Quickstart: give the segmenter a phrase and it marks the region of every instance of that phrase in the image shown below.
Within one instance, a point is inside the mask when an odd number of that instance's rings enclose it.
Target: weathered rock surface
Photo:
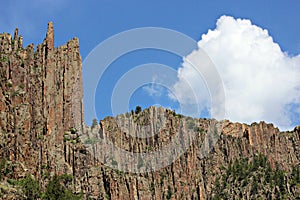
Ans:
[[[53,25],[50,21],[48,25],[48,29],[46,37],[43,43],[37,46],[35,51],[33,43],[29,45],[24,49],[22,45],[22,36],[18,36],[18,30],[15,31],[14,38],[9,34],[4,33],[0,35],[0,77],[1,81],[0,90],[0,156],[16,163],[21,163],[26,167],[23,169],[13,169],[12,178],[18,178],[22,176],[22,172],[29,172],[35,175],[42,183],[45,178],[45,169],[49,169],[51,174],[74,173],[70,164],[75,157],[66,162],[66,158],[69,154],[72,147],[64,142],[64,135],[68,130],[76,128],[79,134],[83,123],[83,105],[82,100],[83,94],[81,74],[82,70],[78,39],[74,38],[61,47],[54,48],[54,36]]]
[[[185,134],[189,131],[193,131],[195,136],[191,142],[192,145],[176,160],[171,165],[153,172],[141,173],[137,175],[129,173],[120,173],[110,170],[108,174],[106,168],[100,169],[105,172],[107,187],[105,191],[112,199],[197,199],[209,199],[213,197],[216,178],[222,173],[222,168],[226,168],[230,163],[243,158],[252,158],[259,153],[266,156],[268,161],[274,170],[277,162],[281,169],[290,173],[293,167],[299,168],[300,142],[300,130],[296,127],[294,131],[288,132],[281,132],[271,124],[266,124],[265,122],[255,123],[249,125],[225,121],[219,122],[220,136],[213,150],[205,156],[201,155],[207,151],[203,150],[203,145],[209,126],[215,122],[215,120],[198,119],[193,119],[189,117],[184,117],[175,114],[171,111],[161,108],[151,107],[138,114],[130,114],[120,115],[115,118],[107,117],[99,123],[101,125],[93,128],[99,130],[98,134],[92,134],[89,136],[92,138],[98,137],[99,139],[107,137],[117,146],[128,151],[141,152],[147,152],[157,150],[171,141],[175,134]],[[146,127],[147,134],[158,136],[144,139],[136,138],[137,135],[144,132],[139,125]],[[114,156],[114,161],[115,165],[122,163],[130,163],[130,158]],[[297,187],[289,188],[291,199],[300,194],[300,183]],[[93,156],[97,157],[97,149],[101,151],[101,147],[96,143],[94,147],[96,153]],[[132,170],[136,169],[139,161],[136,159],[136,165],[126,166]],[[161,118],[166,118],[165,126],[156,125],[161,123]],[[122,120],[128,123],[121,123],[120,120],[125,118],[130,115],[131,120]],[[142,163],[141,168],[147,169],[146,163]],[[163,128],[159,131],[154,128],[158,126]],[[130,135],[127,127],[131,127],[132,132]],[[169,157],[166,157],[164,161],[169,162]],[[106,161],[106,164],[111,165],[111,161]],[[177,152],[169,152],[173,155]],[[251,197],[249,193],[248,200]],[[267,196],[261,196],[263,199]],[[123,131],[127,129],[127,133]],[[135,137],[131,137],[132,133]],[[107,157],[108,160],[112,158]]]
[[[292,132],[281,132],[271,124],[262,122],[249,125],[229,122],[204,119],[195,119],[178,115],[172,111],[161,108],[151,107],[139,113],[128,113],[115,117],[108,117],[91,127],[85,126],[83,120],[83,94],[81,72],[81,60],[77,37],[57,48],[54,47],[54,33],[53,24],[49,23],[45,40],[34,49],[33,43],[23,49],[22,38],[16,29],[14,37],[5,33],[0,36],[0,158],[8,160],[5,169],[10,169],[1,176],[0,194],[5,199],[20,199],[24,195],[20,192],[7,186],[6,181],[10,179],[20,179],[27,173],[34,175],[43,188],[54,174],[70,174],[74,177],[73,183],[67,186],[77,193],[84,192],[85,198],[96,199],[210,199],[214,197],[217,177],[225,172],[221,170],[237,159],[246,158],[252,158],[259,153],[264,154],[273,169],[278,162],[280,168],[288,174],[284,177],[287,181],[292,168],[299,168],[300,162],[300,128],[296,127]],[[153,157],[167,166],[162,168],[156,168],[134,156],[120,154],[110,155],[112,149],[104,148],[103,141],[109,141],[115,146],[128,152],[145,153],[160,152]],[[300,195],[300,182],[297,186],[285,185],[288,191],[287,198],[294,199]],[[172,142],[178,136],[175,147],[166,154],[159,151]],[[250,188],[244,199],[251,199]],[[144,173],[130,173],[142,171],[148,171]],[[271,191],[276,193],[275,189]],[[9,197],[4,195],[13,195]]]

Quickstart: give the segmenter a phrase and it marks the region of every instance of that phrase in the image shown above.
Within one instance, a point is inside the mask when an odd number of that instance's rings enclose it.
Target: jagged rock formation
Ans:
[[[281,132],[271,124],[262,122],[249,125],[229,122],[204,119],[195,119],[179,115],[172,111],[161,108],[151,107],[139,113],[128,113],[115,117],[107,117],[98,124],[88,127],[84,125],[83,118],[81,63],[78,40],[75,38],[58,48],[54,48],[54,33],[53,24],[49,23],[45,40],[34,49],[33,43],[24,49],[17,28],[13,37],[5,33],[0,35],[0,166],[1,177],[0,192],[3,199],[20,199],[25,198],[23,193],[14,188],[10,188],[8,181],[12,179],[16,180],[22,178],[27,174],[32,174],[43,189],[53,174],[69,174],[73,176],[72,182],[64,185],[77,193],[83,192],[86,199],[208,199],[218,198],[217,184],[235,161],[244,158],[251,160],[258,154],[264,155],[271,168],[275,171],[277,163],[280,169],[286,172],[283,186],[268,187],[269,196],[264,196],[263,187],[258,187],[256,194],[251,194],[253,179],[240,190],[238,182],[231,182],[235,189],[221,188],[229,196],[237,198],[251,199],[260,197],[264,199],[268,197],[275,199],[281,187],[285,188],[285,198],[294,199],[300,196],[300,183],[297,178],[291,178],[292,170],[299,169],[300,161],[300,127],[296,127],[292,132]],[[119,155],[109,156],[111,149],[103,149],[102,141],[109,140],[116,146],[129,152],[144,153],[155,152],[171,142],[178,133],[179,137],[178,149],[173,149],[167,155],[178,155],[174,161],[168,157],[157,157],[167,163],[166,167],[155,170],[145,162],[136,157]],[[219,133],[219,137],[211,152],[213,138],[206,139],[208,134],[215,130]],[[128,169],[126,173],[106,166],[110,165],[118,169]],[[144,173],[130,173],[136,169],[148,171]],[[179,146],[186,150],[182,154],[178,153]],[[231,174],[225,180],[237,180]],[[259,168],[254,174],[261,174],[263,170]],[[206,144],[205,149],[201,144]],[[217,129],[211,129],[212,125]],[[167,154],[156,154],[162,156]]]
[[[57,48],[54,47],[54,34],[53,25],[50,21],[48,25],[48,29],[46,37],[42,44],[38,45],[35,51],[33,43],[23,49],[22,36],[18,36],[18,29],[15,30],[14,38],[9,34],[4,33],[0,35],[0,118],[0,156],[13,162],[14,166],[11,178],[19,178],[23,176],[25,172],[31,172],[38,180],[46,179],[44,171],[47,169],[52,173],[74,173],[70,164],[75,157],[73,155],[67,163],[66,158],[72,152],[68,151],[69,147],[64,143],[64,133],[70,129],[75,128],[80,132],[83,121],[83,105],[82,100],[83,94],[81,74],[82,69],[81,64],[81,57],[79,51],[79,43],[77,38],[72,39],[64,45]]]
[[[152,172],[138,174],[124,173],[117,172],[113,170],[108,171],[103,168],[107,185],[105,189],[106,194],[113,199],[210,199],[214,197],[216,192],[214,188],[216,181],[224,173],[224,169],[237,160],[245,158],[252,158],[259,154],[265,155],[272,169],[276,169],[276,163],[278,163],[280,168],[288,174],[295,168],[299,169],[300,143],[300,129],[298,128],[290,132],[281,132],[271,124],[266,124],[265,122],[255,123],[251,125],[230,122],[225,120],[220,123],[220,137],[214,148],[206,157],[199,159],[199,153],[210,125],[215,120],[198,119],[194,119],[175,114],[174,112],[161,108],[151,107],[138,114],[130,113],[120,115],[115,118],[108,117],[101,121],[99,126],[94,128],[100,131],[93,130],[94,134],[89,135],[90,138],[98,137],[99,139],[107,137],[117,146],[130,151],[141,152],[145,152],[154,151],[171,141],[172,137],[175,133],[183,134],[189,131],[194,131],[195,137],[189,149],[173,163],[165,168]],[[141,125],[149,124],[151,128],[148,133],[158,137],[152,137],[145,139],[131,137],[128,132],[124,132],[124,128],[133,127],[131,130],[134,135],[143,132],[138,127]],[[287,184],[284,186],[288,192],[287,198],[292,199],[300,195],[300,184],[292,187],[289,184],[289,177],[287,174],[285,177]],[[155,132],[154,124],[161,123],[157,116],[163,116],[167,119],[166,124],[161,131]],[[122,156],[118,158],[114,157],[116,164],[129,162],[128,158]],[[256,193],[251,195],[251,185],[244,198],[249,199],[257,198]],[[131,117],[131,124],[118,123],[118,120],[126,118],[126,115]],[[269,195],[275,200],[277,191],[274,189],[269,191]],[[94,147],[96,150],[95,156],[97,157],[97,149],[101,151],[101,147],[98,147],[96,143]],[[263,192],[261,192],[261,198],[265,199],[269,196],[263,196]],[[146,164],[142,163],[142,167],[146,168]],[[229,193],[233,198],[235,193]],[[240,191],[236,187],[234,191]],[[235,196],[237,198],[241,198],[241,196]],[[259,185],[263,188],[263,184]]]

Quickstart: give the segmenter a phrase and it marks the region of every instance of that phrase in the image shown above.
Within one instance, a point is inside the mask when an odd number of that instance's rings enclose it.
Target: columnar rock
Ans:
[[[151,107],[138,114],[128,113],[115,117],[117,118],[108,117],[100,122],[100,126],[94,127],[95,131],[89,131],[89,138],[101,140],[101,137],[109,139],[114,145],[130,152],[146,152],[157,151],[165,145],[172,141],[175,134],[183,134],[192,130],[195,137],[189,148],[170,165],[164,168],[151,172],[136,174],[126,173],[110,170],[106,167],[101,168],[105,178],[103,184],[105,194],[111,197],[111,199],[166,199],[170,198],[179,199],[211,199],[215,193],[214,189],[217,177],[223,173],[222,168],[226,168],[237,160],[252,157],[259,154],[265,155],[273,170],[275,170],[277,163],[280,168],[288,173],[294,168],[300,169],[300,129],[296,127],[293,131],[281,132],[271,124],[262,122],[249,125],[224,121],[220,122],[219,131],[220,136],[214,147],[209,153],[204,156],[200,156],[209,127],[215,120],[195,119],[178,115],[172,111],[161,108]],[[290,192],[290,199],[300,195],[300,190],[299,186],[291,188],[288,183],[286,186]],[[117,166],[121,163],[130,163],[127,157],[119,157],[115,156],[107,159],[114,159],[113,163]],[[137,134],[143,133],[147,129],[148,134],[157,137],[150,137],[145,139],[137,138]],[[94,147],[95,156],[103,151],[97,142]],[[272,194],[275,200],[276,190],[268,190],[266,187],[265,193]],[[166,118],[165,125],[161,127],[161,118]],[[140,167],[146,169],[147,166],[143,163]],[[248,188],[249,197],[244,199],[250,199],[250,192],[251,188]],[[135,168],[138,164],[138,160],[135,165],[130,167]],[[267,198],[264,194],[260,194],[262,198]],[[234,188],[237,192],[241,188]],[[110,160],[106,164],[111,165]],[[153,127],[160,127],[161,129],[157,129]],[[89,179],[94,182],[93,177]],[[169,158],[164,158],[168,161]],[[170,152],[174,154],[177,152]]]
[[[65,164],[64,145],[64,133],[72,128],[80,133],[83,122],[83,105],[82,101],[83,95],[81,72],[82,70],[78,39],[74,38],[58,48],[54,48],[54,31],[52,21],[48,25],[48,30],[44,42],[36,46],[36,52],[32,43],[23,49],[22,36],[18,36],[18,29],[15,30],[14,38],[9,34],[4,33],[0,35],[0,73],[1,82],[0,93],[0,155],[14,161],[22,163],[32,173],[41,179],[42,178],[43,168],[49,168],[51,172],[62,173],[67,172],[69,167]],[[14,172],[15,176],[21,175]]]
[[[235,161],[247,158],[252,159],[259,154],[265,155],[272,169],[280,168],[285,171],[286,175],[280,176],[284,183],[281,188],[276,185],[272,187],[266,183],[265,191],[260,189],[253,193],[253,185],[245,183],[244,188],[233,188],[227,192],[235,198],[253,199],[258,197],[276,199],[276,193],[286,190],[285,197],[292,199],[300,196],[300,183],[295,183],[298,179],[290,180],[294,169],[299,169],[300,163],[300,127],[296,127],[293,131],[280,132],[277,128],[264,122],[254,123],[250,125],[230,122],[225,120],[220,122],[210,119],[197,119],[186,117],[169,110],[162,108],[151,107],[139,113],[132,112],[113,117],[107,117],[91,127],[86,126],[83,121],[83,105],[82,70],[78,39],[74,38],[60,47],[55,48],[53,23],[49,22],[45,40],[35,48],[32,43],[23,49],[23,40],[16,29],[14,37],[6,33],[0,34],[0,173],[3,159],[7,161],[4,176],[0,175],[0,194],[6,187],[2,187],[2,182],[6,184],[9,179],[20,179],[27,173],[35,176],[43,188],[53,174],[70,174],[74,178],[72,184],[65,185],[77,193],[83,192],[85,199],[210,199],[216,195],[216,188],[220,176],[227,173],[223,170],[230,168]],[[173,161],[165,154],[158,154],[156,158],[168,164],[164,167],[143,173],[130,173],[136,169],[149,169],[147,163],[130,156],[114,155],[109,154],[111,149],[102,147],[103,141],[108,141],[115,146],[128,152],[143,153],[150,153],[159,150],[172,142],[178,134],[180,140],[168,155],[177,155]],[[7,189],[7,195],[3,198],[20,199],[23,194],[15,189]],[[180,147],[186,148],[184,152],[178,154]],[[217,133],[219,137],[206,136]],[[258,167],[258,172],[263,171],[262,167]],[[230,181],[233,176],[228,176]],[[250,181],[254,182],[252,176]]]

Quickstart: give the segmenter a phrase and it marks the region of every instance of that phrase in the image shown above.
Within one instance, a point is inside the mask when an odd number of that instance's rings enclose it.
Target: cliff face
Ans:
[[[69,166],[65,164],[64,145],[63,137],[65,132],[72,128],[77,128],[79,133],[83,121],[82,100],[83,94],[81,74],[81,57],[79,51],[79,46],[77,38],[72,39],[62,46],[57,48],[54,47],[54,32],[52,23],[49,23],[46,37],[42,44],[38,45],[34,51],[34,44],[29,45],[24,49],[22,45],[22,36],[18,36],[18,30],[15,31],[14,37],[5,33],[0,35],[0,77],[1,81],[0,90],[0,153],[1,157],[6,158],[17,165],[13,170],[12,177],[17,178],[22,175],[16,171],[22,172],[29,171],[39,179],[42,179],[44,168],[49,168],[51,172],[63,173],[63,171],[68,171]]]
[[[78,39],[74,38],[61,47],[54,48],[54,32],[52,23],[49,23],[45,40],[34,49],[33,45],[22,48],[22,38],[16,29],[14,37],[5,33],[0,36],[0,158],[7,161],[5,174],[2,170],[0,162],[1,181],[5,182],[11,179],[17,180],[22,178],[27,174],[33,174],[43,189],[53,174],[69,174],[73,176],[72,184],[64,185],[77,193],[83,192],[85,198],[96,199],[210,199],[219,196],[216,187],[232,197],[250,199],[261,197],[276,199],[281,190],[285,191],[286,198],[292,199],[300,196],[300,183],[291,184],[299,180],[291,175],[294,169],[299,169],[300,161],[300,127],[296,127],[292,132],[281,132],[271,124],[262,122],[249,125],[224,121],[219,122],[215,120],[195,119],[176,114],[172,111],[161,108],[151,107],[139,113],[128,113],[115,117],[108,117],[91,127],[84,126],[83,114],[81,66]],[[256,155],[265,155],[271,170],[276,170],[276,162],[286,174],[281,178],[285,181],[279,186],[275,183],[270,184],[264,191],[272,196],[263,193],[264,188],[252,192],[253,178],[240,189],[239,180],[232,183],[235,188],[231,190],[224,186],[217,187],[217,182],[224,180],[229,182],[236,179],[228,171],[236,160],[249,158],[249,164]],[[144,153],[154,152],[171,143],[178,134],[179,136],[178,144],[166,154],[157,154],[155,158],[163,163],[165,167],[150,168],[148,163],[138,157],[120,154],[109,155],[113,151],[102,144],[104,140],[110,141],[113,145],[129,152]],[[12,189],[3,189],[0,183],[0,194],[5,190],[3,199],[20,199],[22,195]],[[209,151],[213,146],[213,139],[205,136],[210,133],[212,124],[219,136],[213,149]],[[265,164],[258,164],[258,168],[247,167],[255,174],[260,174]],[[179,149],[184,149],[181,155]],[[206,144],[204,149],[202,143]],[[226,179],[221,177],[226,175]],[[10,197],[6,196],[9,192]]]
[[[102,174],[105,178],[103,184],[105,194],[113,199],[210,199],[216,196],[216,182],[222,175],[226,174],[226,169],[236,161],[249,157],[249,164],[256,155],[266,155],[266,163],[270,164],[271,170],[276,170],[276,164],[279,164],[279,168],[289,175],[294,167],[299,170],[300,146],[300,131],[299,127],[291,132],[281,132],[271,124],[266,124],[265,122],[255,123],[249,125],[224,121],[220,122],[218,128],[220,132],[220,137],[213,149],[210,153],[202,148],[210,126],[216,122],[215,120],[198,119],[194,119],[176,114],[172,111],[161,108],[151,107],[138,114],[132,113],[120,115],[115,118],[108,117],[101,121],[99,126],[94,127],[93,134],[90,133],[89,137],[101,139],[106,137],[117,146],[128,151],[139,152],[149,152],[154,151],[171,142],[175,134],[185,134],[191,130],[195,135],[190,147],[170,165],[164,168],[151,172],[135,174],[129,173],[123,173],[109,169],[106,167],[101,167]],[[251,181],[245,185],[244,194],[242,188],[237,187],[228,192],[228,198],[243,198],[248,199],[265,198],[269,197],[272,199],[284,198],[278,192],[275,187],[264,190],[263,183],[258,183],[262,188],[256,192],[251,192]],[[291,176],[287,175],[283,178],[287,181],[283,184],[287,192],[286,198],[294,199],[295,197],[300,195],[300,185],[292,186],[288,183]],[[113,159],[115,164],[121,169],[120,165],[124,163],[130,163],[130,158],[116,155]],[[138,134],[143,133],[141,126],[149,125],[146,132],[150,135],[157,135],[157,137],[150,137],[145,139],[137,138]],[[142,169],[147,169],[147,163],[143,162],[141,163],[137,160],[135,165],[131,166],[131,169],[135,169],[139,164]],[[101,153],[96,151],[102,151],[101,147],[96,143],[94,146],[95,157]],[[161,118],[166,118],[165,126],[160,126],[161,130],[156,129],[157,124],[161,124]],[[111,164],[110,158],[107,155],[105,163]],[[131,134],[136,137],[130,136],[128,129],[131,126]],[[159,158],[168,162],[169,156],[165,158]],[[174,155],[176,152],[169,152]],[[178,144],[178,149],[182,144]],[[252,173],[257,173],[254,169]],[[100,160],[104,161],[103,156]],[[180,141],[188,141],[184,139]]]

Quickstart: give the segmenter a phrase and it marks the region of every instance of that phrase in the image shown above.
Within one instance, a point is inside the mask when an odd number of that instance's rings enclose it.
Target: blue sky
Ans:
[[[55,28],[55,43],[57,47],[73,37],[78,37],[80,41],[80,49],[83,61],[91,50],[104,40],[116,34],[133,28],[146,27],[160,27],[172,29],[183,33],[197,41],[201,40],[202,34],[206,34],[209,29],[214,30],[218,19],[224,15],[251,20],[252,24],[268,30],[268,34],[272,37],[275,43],[279,44],[281,51],[286,53],[291,58],[300,54],[300,28],[299,24],[300,16],[300,4],[299,0],[279,1],[263,1],[259,0],[245,1],[225,1],[221,0],[205,1],[196,0],[190,1],[167,0],[163,1],[153,0],[149,1],[125,0],[120,1],[110,0],[89,1],[51,0],[42,0],[16,1],[2,1],[0,11],[0,31],[13,33],[14,27],[19,27],[19,32],[23,35],[25,45],[30,43],[39,44],[45,36],[47,21],[53,21]],[[113,63],[98,86],[96,97],[96,111],[99,119],[112,114],[110,108],[110,100],[113,87],[120,77],[135,66],[146,63],[160,63],[170,66],[176,70],[181,67],[182,58],[164,51],[146,50],[133,52],[121,57]],[[134,93],[130,101],[129,110],[138,105],[145,107],[155,104],[159,104],[172,109],[179,109],[178,101],[169,98],[167,89],[157,88],[163,92],[150,95],[148,87],[142,87]],[[291,100],[292,103],[287,102],[287,112],[294,113],[288,118],[293,120],[287,123],[291,125],[299,124],[299,112],[294,110],[299,109],[296,102]],[[250,122],[261,118],[241,118],[228,116],[231,120]],[[261,116],[266,116],[266,120],[272,122],[280,119],[267,118],[270,114]],[[87,121],[91,121],[94,116],[90,116],[86,112]],[[207,112],[203,111],[201,116],[208,116]],[[209,50],[211,44],[205,44]],[[293,99],[297,99],[296,95]]]

